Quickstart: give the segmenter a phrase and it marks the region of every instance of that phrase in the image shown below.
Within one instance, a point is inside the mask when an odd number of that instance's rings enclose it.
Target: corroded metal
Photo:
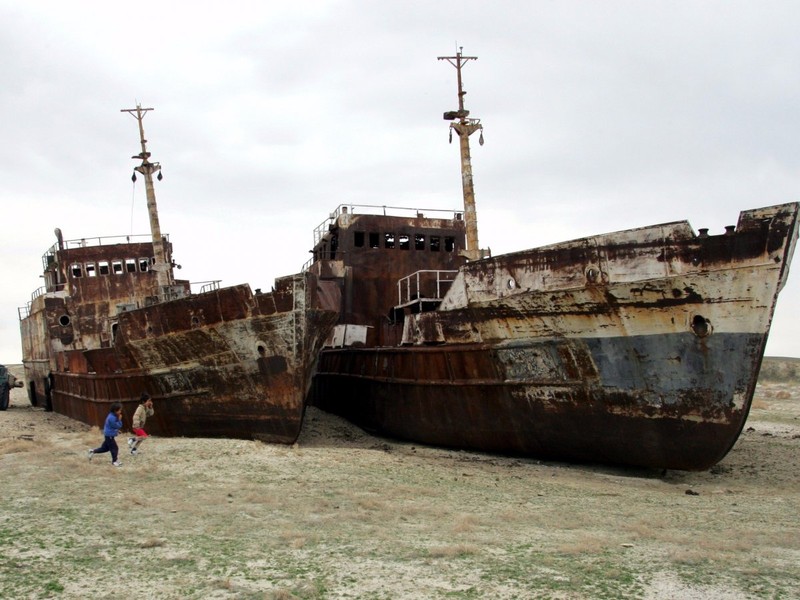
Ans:
[[[464,56],[460,48],[455,56],[445,57],[438,57],[438,60],[445,60],[455,67],[457,72],[458,110],[445,112],[444,119],[452,121],[450,127],[450,137],[452,141],[452,131],[458,136],[461,164],[463,202],[466,227],[466,247],[461,252],[472,261],[484,256],[485,252],[480,249],[478,234],[478,226],[469,138],[475,131],[481,131],[480,143],[483,144],[483,127],[479,119],[469,118],[469,111],[465,109],[464,100],[466,92],[463,88],[462,75],[462,68],[470,61],[478,59],[473,56]]]
[[[151,214],[151,235],[149,241],[103,238],[66,241],[57,229],[58,242],[43,257],[45,288],[35,291],[30,302],[20,310],[24,369],[31,402],[93,425],[101,426],[112,402],[120,401],[129,420],[143,391],[149,393],[156,406],[155,416],[148,420],[148,431],[157,435],[236,437],[292,444],[300,432],[306,397],[319,348],[337,319],[340,302],[338,286],[305,272],[277,279],[271,292],[252,292],[247,284],[220,289],[215,281],[194,294],[188,281],[174,279],[171,243],[160,232],[157,215]],[[148,207],[156,213],[151,177],[157,164],[149,161],[138,109],[143,163],[137,169],[148,181]]]
[[[148,209],[148,214],[153,244],[153,260],[152,270],[156,271],[158,282],[161,289],[171,284],[170,277],[172,271],[168,268],[168,264],[163,246],[153,180],[153,174],[157,172],[161,179],[161,168],[160,163],[149,161],[151,153],[147,151],[146,140],[144,136],[143,120],[147,112],[154,110],[153,108],[143,108],[138,103],[135,109],[122,109],[121,112],[127,112],[137,119],[140,137],[141,153],[132,157],[136,160],[141,160],[141,164],[134,168],[135,171],[141,173],[145,179],[146,196]]]
[[[306,394],[318,350],[338,314],[323,304],[337,302],[337,289],[304,273],[277,279],[273,292],[253,294],[247,284],[191,294],[185,281],[172,288],[173,298],[159,298],[157,277],[150,271],[73,277],[69,266],[129,257],[151,256],[152,245],[133,243],[54,250],[45,279],[62,281],[33,298],[21,323],[25,372],[31,401],[92,425],[101,425],[112,401],[120,401],[130,418],[142,392],[148,392],[157,406],[156,414],[148,423],[148,429],[159,435],[238,437],[292,443],[300,432]]]
[[[341,273],[340,287],[362,297],[361,314],[383,315],[392,310],[394,319],[382,337],[358,336],[358,328],[370,319],[349,319],[344,312],[320,357],[312,393],[313,402],[370,430],[423,443],[559,459],[606,462],[675,469],[706,469],[721,459],[735,443],[748,414],[778,293],[785,282],[798,233],[796,203],[742,212],[737,226],[720,235],[696,234],[685,221],[596,236],[462,264],[438,301],[425,291],[417,304],[400,301],[390,308],[391,294],[370,297],[361,287],[361,272],[379,273],[379,265],[394,265],[397,251],[347,254],[312,266],[312,272]],[[454,261],[430,261],[437,254],[423,251],[413,254],[418,269],[452,269]],[[342,245],[355,235],[352,221],[339,221],[330,229]],[[392,216],[369,222],[376,231],[397,229]],[[389,290],[392,285],[371,281],[368,288]],[[395,269],[387,268],[386,279],[396,276]],[[440,223],[446,231],[458,221]]]

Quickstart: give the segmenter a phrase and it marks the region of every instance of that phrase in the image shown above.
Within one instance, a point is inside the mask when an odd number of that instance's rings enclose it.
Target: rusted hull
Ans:
[[[401,347],[328,347],[322,351],[312,393],[314,404],[345,417],[367,429],[398,438],[451,447],[559,459],[690,470],[707,469],[721,459],[733,446],[747,418],[779,290],[785,281],[797,237],[797,203],[742,213],[735,233],[713,237],[697,237],[682,223],[606,235],[469,263],[459,273],[437,310],[405,315]]]
[[[124,110],[138,118],[141,152],[132,158],[143,161],[133,170],[145,177],[150,234],[65,239],[60,229],[55,230],[57,242],[42,255],[43,285],[19,311],[24,366],[30,402],[98,427],[102,425],[113,402],[122,402],[126,427],[143,392],[153,398],[155,414],[147,422],[149,433],[168,436],[220,436],[289,443],[297,439],[318,351],[340,313],[339,288],[307,272],[278,278],[268,294],[243,284],[219,289],[219,281],[202,282],[199,293],[193,295],[191,282],[176,278],[171,242],[161,232],[153,184],[155,172],[161,180],[160,163],[151,162],[142,124],[143,115],[152,108]]]
[[[586,461],[689,470],[706,469],[720,460],[736,441],[746,418],[758,368],[764,336],[722,335],[705,345],[688,333],[655,339],[639,338],[564,340],[545,340],[531,344],[507,346],[468,345],[454,347],[324,350],[315,382],[315,404],[328,411],[337,413],[367,429],[394,437],[433,445],[563,460]],[[544,356],[549,364],[546,372],[525,369],[525,365],[542,364]],[[635,357],[648,356],[646,365]]]
[[[148,420],[147,431],[156,435],[242,438],[292,444],[300,433],[306,398],[319,349],[338,316],[335,311],[315,307],[318,290],[314,279],[302,274],[286,278],[283,287],[268,294],[252,294],[248,286],[238,286],[137,309],[119,315],[119,327],[112,347],[57,354],[55,362],[69,367],[36,373],[49,365],[31,362],[26,364],[31,380],[50,380],[46,392],[53,410],[91,425],[101,426],[112,402],[121,401],[128,424],[142,392],[150,393],[155,405],[155,415]]]
[[[243,364],[241,369],[199,368],[171,374],[141,374],[122,377],[63,373],[56,374],[52,405],[54,411],[92,425],[101,425],[108,413],[110,401],[120,401],[123,405],[123,414],[128,425],[138,403],[138,394],[147,389],[157,406],[156,414],[147,421],[147,429],[151,434],[167,436],[245,438],[277,443],[293,443],[299,434],[304,411],[303,392],[291,383],[271,381],[257,372],[253,363],[248,374]]]

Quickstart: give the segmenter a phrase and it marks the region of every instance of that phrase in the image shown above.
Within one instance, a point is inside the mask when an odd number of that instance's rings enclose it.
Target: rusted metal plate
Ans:
[[[27,315],[22,321],[24,363],[32,402],[93,425],[101,426],[113,401],[120,401],[131,415],[142,392],[149,392],[156,406],[156,415],[148,421],[148,430],[158,435],[233,437],[292,443],[299,433],[315,356],[339,313],[319,306],[321,297],[330,305],[338,302],[338,288],[326,284],[319,291],[317,278],[307,273],[277,279],[274,292],[253,294],[246,284],[193,295],[177,281],[170,290],[178,299],[164,301],[146,257],[141,265],[136,258],[151,256],[151,244],[119,244],[111,246],[88,246],[55,250],[46,264],[49,287],[32,301]],[[114,265],[122,265],[122,272],[113,272]]]
[[[430,444],[562,459],[621,463],[658,468],[706,469],[721,459],[739,435],[750,406],[778,292],[785,281],[797,237],[797,203],[743,212],[736,228],[717,236],[697,235],[683,222],[602,235],[464,264],[436,310],[403,313],[401,347],[330,347],[322,351],[312,397],[315,404],[384,434]],[[356,287],[360,271],[354,266],[348,273]],[[341,240],[349,234],[341,229],[337,232]]]

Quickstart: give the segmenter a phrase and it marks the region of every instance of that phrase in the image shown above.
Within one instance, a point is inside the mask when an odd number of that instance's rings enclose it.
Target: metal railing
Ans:
[[[453,216],[448,218],[461,219],[464,210],[419,208],[400,207],[384,205],[352,204],[340,204],[334,211],[330,213],[328,218],[315,228],[313,234],[315,247],[329,230],[330,226],[334,224],[340,215],[347,214],[360,214],[422,218],[427,214],[432,214],[443,218],[441,213]]]
[[[157,298],[157,303],[161,303],[191,295],[200,294],[220,289],[221,280],[210,280],[212,281],[192,282],[189,283],[189,294],[185,296],[179,290],[179,286],[169,286],[169,289],[163,290],[152,298]],[[31,294],[31,300],[27,302],[25,306],[18,307],[18,316],[20,320],[23,320],[31,315],[32,303],[39,297],[48,293],[46,287],[42,286],[36,290]],[[194,292],[198,285],[200,290]],[[135,306],[140,309],[141,304]]]
[[[423,301],[440,301],[455,279],[458,270],[420,270],[403,278],[398,281],[398,306],[404,306]]]
[[[212,281],[198,282],[190,282],[190,289],[193,286],[201,286],[198,293],[200,294],[220,289],[220,284],[221,280],[210,280]]]
[[[63,241],[63,249],[72,249],[93,246],[97,246],[121,244],[126,244],[134,242],[141,243],[151,242],[153,237],[149,234],[133,234],[128,235],[101,236],[75,239]],[[57,242],[48,250],[46,254],[53,254],[61,248]],[[169,240],[169,234],[162,234],[162,238]]]

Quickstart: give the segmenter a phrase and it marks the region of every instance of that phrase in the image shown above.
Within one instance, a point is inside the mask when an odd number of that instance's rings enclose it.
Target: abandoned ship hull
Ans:
[[[315,403],[322,409],[339,414],[367,430],[392,437],[439,446],[562,460],[610,463],[688,470],[707,469],[721,459],[735,442],[746,419],[759,353],[764,336],[732,334],[719,336],[708,346],[683,333],[652,340],[645,337],[584,339],[575,341],[549,340],[510,346],[465,345],[458,348],[404,348],[323,352],[315,385]],[[688,378],[682,365],[695,362],[705,367]],[[649,367],[629,368],[647,355]],[[720,357],[717,365],[709,357],[710,353]],[[610,364],[608,356],[616,356],[619,362]]]
[[[155,414],[147,420],[147,431],[154,435],[232,437],[292,444],[298,436],[318,351],[339,315],[338,287],[307,272],[277,278],[271,291],[264,293],[245,284],[220,288],[218,280],[196,283],[200,291],[193,294],[192,283],[175,277],[176,264],[168,236],[162,235],[153,182],[163,180],[160,162],[154,162],[144,134],[143,119],[152,108],[123,109],[137,119],[141,152],[131,158],[140,162],[131,177],[144,176],[150,230],[147,235],[84,237],[68,240],[56,229],[56,243],[42,255],[43,284],[19,312],[26,385],[31,403],[101,428],[113,403],[123,403],[123,421],[126,431],[143,392],[153,398]]]
[[[797,203],[745,212],[727,235],[696,237],[685,222],[610,234],[469,263],[462,268],[436,310],[405,315],[400,347],[328,347],[321,352],[312,402],[370,430],[398,438],[449,447],[559,459],[690,470],[706,469],[722,459],[738,438],[749,411],[777,297],[786,278],[797,235]]]
[[[142,392],[147,392],[154,400],[156,412],[148,421],[148,432],[157,435],[243,438],[282,443],[294,443],[301,429],[305,400],[319,348],[335,320],[337,312],[312,307],[313,295],[319,291],[306,274],[286,277],[275,292],[254,295],[246,285],[230,287],[120,313],[112,345],[102,348],[63,351],[55,356],[56,368],[47,370],[47,403],[57,412],[92,425],[102,425],[112,402],[121,402],[128,425]],[[37,381],[37,375],[31,372],[30,381]]]

